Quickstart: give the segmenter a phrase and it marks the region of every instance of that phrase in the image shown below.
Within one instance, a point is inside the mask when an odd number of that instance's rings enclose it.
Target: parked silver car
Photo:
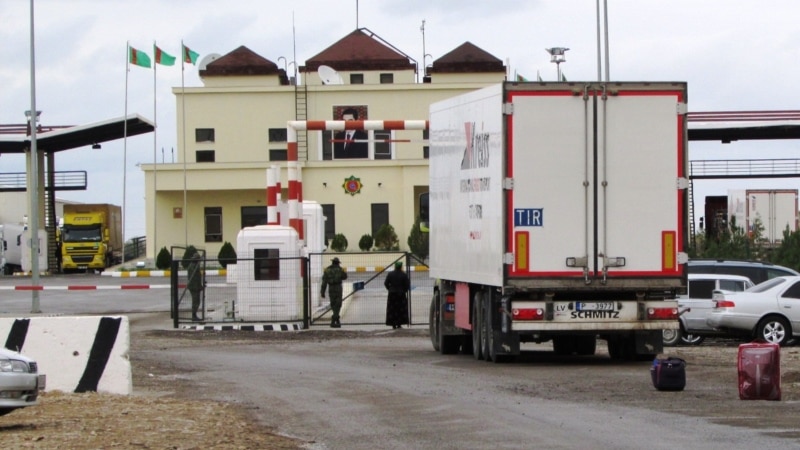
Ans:
[[[0,416],[7,414],[17,409],[37,405],[39,391],[44,390],[46,386],[46,375],[38,373],[38,365],[34,360],[16,352],[0,347]]]
[[[743,292],[731,292],[715,291],[713,298],[715,305],[707,320],[707,324],[714,329],[741,334],[777,344],[784,345],[800,334],[800,276],[783,276],[766,281]]]
[[[719,335],[723,333],[714,329],[707,325],[706,320],[714,305],[712,298],[714,290],[738,292],[750,288],[755,284],[749,279],[743,275],[711,274],[688,274],[687,296],[678,297],[678,303],[681,314],[679,318],[680,322],[680,328],[676,330],[663,330],[663,345],[672,346],[681,344],[690,345],[699,345],[707,335]]]

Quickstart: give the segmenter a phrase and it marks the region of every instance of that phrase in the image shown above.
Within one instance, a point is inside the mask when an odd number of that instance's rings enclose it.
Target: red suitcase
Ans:
[[[738,352],[738,375],[739,395],[741,400],[781,400],[780,377],[780,346],[777,344],[757,342],[740,344]]]

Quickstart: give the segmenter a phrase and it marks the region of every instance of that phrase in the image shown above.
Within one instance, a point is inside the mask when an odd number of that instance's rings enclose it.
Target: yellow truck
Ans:
[[[121,263],[123,254],[122,215],[120,206],[109,204],[65,204],[63,212],[63,223],[61,227],[58,239],[61,271],[65,273],[75,271],[96,271],[101,272],[111,266]]]

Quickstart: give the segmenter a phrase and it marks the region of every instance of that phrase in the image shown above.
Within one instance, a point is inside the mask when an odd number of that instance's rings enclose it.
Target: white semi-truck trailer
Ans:
[[[687,174],[686,83],[520,83],[506,82],[433,104],[430,110],[430,175],[429,196],[430,274],[437,279],[430,310],[431,337],[434,348],[443,353],[470,352],[478,359],[498,361],[519,355],[521,342],[552,342],[555,353],[594,355],[598,338],[606,341],[612,359],[650,359],[663,350],[662,330],[679,328],[676,296],[685,291],[684,250],[687,239]]]

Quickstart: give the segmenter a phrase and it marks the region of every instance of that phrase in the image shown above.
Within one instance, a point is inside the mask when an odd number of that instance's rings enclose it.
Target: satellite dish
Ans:
[[[320,65],[318,69],[318,73],[323,84],[326,85],[340,85],[344,84],[343,80],[339,73],[333,68],[326,65]]]
[[[207,55],[202,58],[198,65],[198,70],[206,70],[207,65],[212,62],[221,57],[221,55],[216,53],[212,53]]]

